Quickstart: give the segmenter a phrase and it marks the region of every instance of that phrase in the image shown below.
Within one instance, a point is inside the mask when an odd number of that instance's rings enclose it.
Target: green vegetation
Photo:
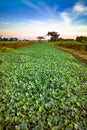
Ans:
[[[60,40],[58,41],[52,41],[54,42],[50,41],[47,43],[52,45],[65,44],[71,44],[69,45],[74,44],[80,44],[82,43],[74,40],[75,41],[66,41],[62,40],[64,41]]]
[[[45,39],[43,36],[38,36],[37,38],[39,42],[40,42]]]
[[[15,38],[12,37],[8,38],[4,37],[0,37],[0,41],[18,41],[18,38],[17,38],[13,37]]]
[[[76,37],[76,41],[77,41],[85,43],[86,42],[87,44],[87,37],[85,36],[78,36]]]
[[[66,44],[72,44],[70,45],[75,44],[82,44],[84,43],[74,40],[72,41],[68,40],[70,41],[66,41],[62,40],[64,41],[58,40],[60,41],[52,41],[54,42],[50,41],[47,43],[55,45],[56,44],[63,44],[61,43]],[[87,42],[86,41],[86,43],[87,43]]]
[[[10,49],[14,48],[15,49],[20,47],[23,46],[29,45],[35,42],[36,41],[0,41],[0,51],[3,52],[4,52]]]
[[[59,50],[49,45],[42,43],[38,43],[23,47],[16,49],[10,50],[3,53],[0,53],[0,130],[86,130],[87,126],[87,122],[86,118],[87,116],[87,65],[79,61],[69,54]]]
[[[56,42],[49,41],[48,44],[55,46],[64,47],[65,48],[69,48],[75,50],[80,50],[87,51],[87,42],[84,43],[76,41],[54,41]]]
[[[52,32],[48,32],[47,35],[50,36],[51,36],[50,41],[58,41],[60,33],[59,35],[58,33],[54,31]]]

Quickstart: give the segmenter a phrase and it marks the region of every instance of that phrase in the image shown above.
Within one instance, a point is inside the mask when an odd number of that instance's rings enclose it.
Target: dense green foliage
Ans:
[[[76,39],[76,41],[81,42],[85,42],[85,40],[87,44],[87,37],[85,36],[77,36]]]
[[[87,113],[87,65],[79,61],[69,54],[52,47],[43,43],[37,43],[32,45],[20,48],[15,50],[11,50],[3,53],[0,53],[0,130],[86,130],[87,126],[87,119],[86,121]]]
[[[50,41],[58,41],[60,33],[59,35],[58,32],[52,31],[53,32],[48,32],[47,35],[50,36],[51,36]]]
[[[14,38],[16,37],[12,38],[14,37],[8,38],[4,37],[0,37],[0,41],[18,41],[18,38]]]

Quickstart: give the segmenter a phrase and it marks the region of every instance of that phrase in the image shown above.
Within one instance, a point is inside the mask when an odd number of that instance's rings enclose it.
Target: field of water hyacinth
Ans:
[[[5,52],[1,52],[0,55],[0,130],[87,130],[87,65],[76,59],[76,58],[69,54],[44,43],[34,43],[34,44],[16,49],[9,50]]]

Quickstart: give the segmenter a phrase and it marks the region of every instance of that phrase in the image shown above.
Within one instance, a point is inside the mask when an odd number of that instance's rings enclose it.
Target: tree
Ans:
[[[45,39],[43,36],[38,36],[37,38],[39,42]]]
[[[2,37],[0,37],[0,41],[2,41]]]
[[[60,34],[56,33],[58,32],[52,31],[54,32],[48,32],[48,34],[46,35],[51,36],[51,39],[49,40],[53,41],[57,41],[59,38]]]
[[[0,41],[18,41],[18,38],[17,38],[13,37],[15,38],[11,37],[10,38],[6,37],[1,37],[0,35]]]
[[[85,41],[87,41],[87,37],[85,36],[77,36],[76,39],[76,41],[80,42]]]
[[[2,41],[8,41],[8,38],[4,37],[3,39],[2,37]]]
[[[18,41],[18,38],[13,37],[15,38],[12,37],[8,39],[10,40],[8,41]]]

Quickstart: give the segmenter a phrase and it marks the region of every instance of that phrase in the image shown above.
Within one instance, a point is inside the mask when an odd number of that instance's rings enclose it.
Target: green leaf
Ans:
[[[24,111],[28,110],[27,109],[25,104],[23,107]]]
[[[54,130],[59,130],[58,126],[55,126],[51,129]]]
[[[9,120],[10,122],[10,117],[8,115],[6,118],[7,123]]]

